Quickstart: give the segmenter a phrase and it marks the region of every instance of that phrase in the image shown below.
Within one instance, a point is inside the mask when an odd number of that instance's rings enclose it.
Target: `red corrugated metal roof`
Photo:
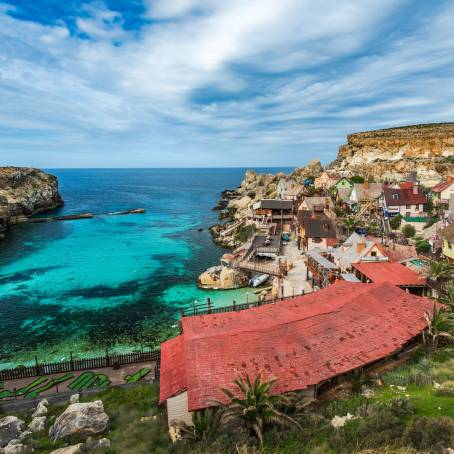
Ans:
[[[242,311],[182,318],[183,334],[179,336],[179,347],[183,353],[173,356],[169,354],[175,344],[163,343],[161,353],[161,402],[187,388],[189,412],[206,407],[215,400],[226,400],[220,387],[231,387],[232,380],[240,374],[247,372],[253,376],[260,372],[264,378],[276,377],[278,381],[272,391],[276,394],[302,389],[390,355],[425,328],[424,312],[431,309],[433,304],[430,300],[409,294],[390,283],[374,284],[361,284],[339,281],[334,285],[314,293],[280,302]],[[176,370],[185,370],[186,381],[176,379]],[[184,365],[173,362],[183,361]]]
[[[352,265],[354,267],[374,283],[390,282],[394,285],[401,286],[424,285],[426,284],[426,278],[409,268],[397,262],[375,262],[371,263],[361,262]]]
[[[441,192],[448,188],[452,185],[454,184],[454,180],[450,179],[446,180],[448,181],[444,181],[431,188],[432,193],[433,192]]]

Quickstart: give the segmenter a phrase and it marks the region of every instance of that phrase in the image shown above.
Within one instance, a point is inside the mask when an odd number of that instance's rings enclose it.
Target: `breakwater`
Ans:
[[[84,213],[69,215],[47,217],[31,218],[27,219],[27,223],[38,223],[60,221],[64,221],[84,219],[91,219],[97,216],[113,216],[135,214],[145,214],[146,210],[142,208],[137,208],[124,211],[113,212],[100,214]]]

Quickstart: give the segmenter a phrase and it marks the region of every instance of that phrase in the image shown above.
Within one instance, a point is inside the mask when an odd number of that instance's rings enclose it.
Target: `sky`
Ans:
[[[411,124],[454,120],[454,3],[450,0],[104,0],[0,0],[0,165],[48,167],[194,167],[300,166],[315,157],[328,164],[350,132]]]

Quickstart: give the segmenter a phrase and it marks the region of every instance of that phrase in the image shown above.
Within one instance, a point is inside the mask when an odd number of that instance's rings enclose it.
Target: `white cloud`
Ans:
[[[410,33],[384,38],[392,21],[399,27],[397,14],[407,1],[385,0],[344,1],[272,0],[229,1],[157,0],[150,3],[146,14],[152,21],[138,32],[124,31],[122,13],[108,10],[103,4],[87,6],[76,20],[77,31],[89,37],[85,39],[72,35],[64,24],[46,26],[12,18],[0,7],[0,128],[26,135],[40,147],[45,147],[35,131],[45,131],[51,150],[67,150],[74,146],[88,147],[96,158],[124,146],[141,151],[139,165],[163,165],[157,150],[172,152],[172,161],[177,146],[186,162],[189,152],[199,156],[215,155],[217,150],[248,150],[256,163],[263,151],[276,158],[272,150],[279,150],[285,165],[285,149],[294,160],[294,146],[333,155],[346,132],[401,122],[448,120],[452,113],[453,89],[441,89],[441,83],[452,80],[454,67],[452,22],[454,9],[449,6],[420,21]],[[231,153],[232,163],[246,163],[244,153]],[[204,102],[196,102],[198,96],[206,96]],[[0,135],[0,154],[5,143]],[[312,157],[301,153],[302,162]],[[264,154],[262,164],[269,164]]]

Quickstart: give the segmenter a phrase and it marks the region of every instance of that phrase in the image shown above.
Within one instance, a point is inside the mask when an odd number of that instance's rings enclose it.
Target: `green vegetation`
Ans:
[[[407,238],[413,238],[415,235],[416,234],[416,230],[414,226],[410,224],[407,224],[402,227],[402,232],[405,236]]]
[[[242,226],[238,231],[235,236],[235,241],[239,242],[240,243],[245,243],[257,230],[255,224],[249,224],[251,225]]]
[[[430,260],[428,264],[428,273],[431,278],[435,280],[440,280],[450,276],[450,275],[454,273],[454,267],[449,263],[444,261],[440,261]]]
[[[416,249],[418,253],[427,253],[431,251],[431,246],[429,242],[425,240],[420,240],[416,242]]]
[[[350,180],[352,183],[360,183],[358,184],[364,183],[365,180],[363,176],[357,175],[355,175],[351,177]]]
[[[390,219],[390,226],[392,230],[396,230],[399,229],[402,220],[402,216],[398,215]]]

